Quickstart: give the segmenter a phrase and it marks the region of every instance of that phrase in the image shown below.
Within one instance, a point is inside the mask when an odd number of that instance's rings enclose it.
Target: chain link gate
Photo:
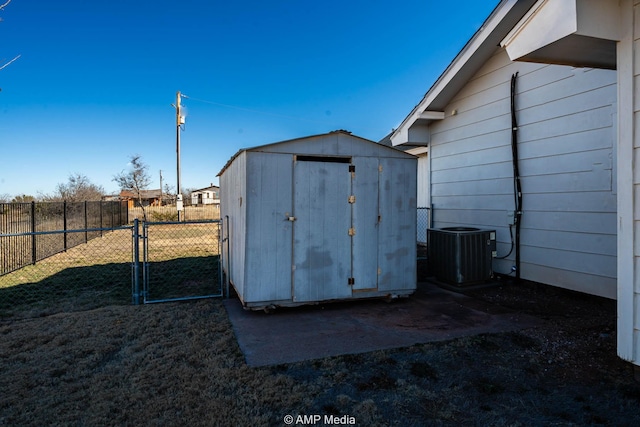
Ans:
[[[218,297],[223,296],[222,283],[222,272],[220,259],[221,249],[220,235],[221,227],[221,220],[204,220],[189,222],[143,222],[141,238],[142,244],[142,290],[141,294],[143,303],[152,303]]]
[[[28,231],[21,231],[16,224],[23,219],[3,205],[0,215],[0,259],[0,317],[27,317],[76,310],[91,309],[105,305],[126,303],[128,299],[134,304],[203,298],[223,296],[221,260],[221,220],[205,220],[186,222],[142,222],[135,219],[133,225],[110,224],[104,215],[101,222],[110,227],[71,229],[64,224],[57,229],[55,220],[38,218],[34,228],[32,219]],[[43,210],[31,209],[32,213],[40,214]]]

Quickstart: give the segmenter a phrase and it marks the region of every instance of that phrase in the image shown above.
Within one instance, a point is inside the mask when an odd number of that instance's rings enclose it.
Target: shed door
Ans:
[[[294,225],[293,252],[293,301],[304,302],[351,297],[351,288],[349,281],[351,274],[351,238],[348,233],[351,226],[351,205],[349,201],[351,187],[350,158],[337,158],[298,156],[294,164],[294,174],[293,203],[295,220]]]
[[[352,222],[355,232],[352,238],[353,244],[353,284],[352,289],[353,293],[378,291],[378,252],[379,248],[378,235],[379,223],[381,219],[379,212],[379,158],[365,157],[359,157],[352,160],[355,167],[352,177],[352,193],[354,197],[352,207]]]

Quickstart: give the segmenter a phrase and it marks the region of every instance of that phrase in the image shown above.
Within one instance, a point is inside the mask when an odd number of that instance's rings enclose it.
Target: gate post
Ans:
[[[63,244],[64,250],[66,253],[67,249],[67,202],[65,199],[63,202],[63,231],[64,229],[63,238]]]
[[[137,218],[134,220],[133,231],[133,248],[134,252],[133,257],[133,305],[140,305],[140,294],[139,271],[139,221]]]
[[[226,236],[223,241],[226,241],[226,251],[227,255],[226,259],[227,265],[227,270],[224,283],[225,284],[226,298],[230,298],[230,291],[229,282],[230,284],[231,264],[230,244],[229,237],[229,216],[226,214],[225,219]]]
[[[36,218],[35,201],[31,201],[31,233],[32,255],[32,264],[36,265],[37,257],[37,241],[35,231],[36,233]]]
[[[87,228],[88,230],[88,219],[87,206],[87,202],[85,199],[84,204],[84,214],[85,236],[85,243],[89,242],[88,241],[88,233]]]

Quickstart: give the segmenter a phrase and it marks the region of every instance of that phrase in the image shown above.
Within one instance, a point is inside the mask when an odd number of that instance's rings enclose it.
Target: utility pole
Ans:
[[[162,177],[162,170],[159,171],[160,181],[160,205],[162,206],[163,197],[162,196]]]
[[[178,217],[178,221],[181,221],[181,212],[183,209],[183,205],[181,189],[181,173],[180,150],[180,135],[181,125],[185,123],[185,119],[181,111],[181,94],[179,90],[176,95],[176,102],[175,106],[176,110],[176,141],[177,163],[177,190],[176,201]]]

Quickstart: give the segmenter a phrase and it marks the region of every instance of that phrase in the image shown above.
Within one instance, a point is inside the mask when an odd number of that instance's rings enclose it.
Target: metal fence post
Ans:
[[[85,242],[86,244],[88,241],[88,230],[87,232],[88,226],[87,207],[87,201],[84,201],[84,216]]]
[[[37,254],[36,250],[37,246],[36,239],[36,229],[35,206],[35,201],[31,201],[31,221],[32,243],[32,263],[35,264],[37,259]]]
[[[64,250],[66,253],[67,249],[67,203],[65,199],[63,202],[63,231],[64,229],[63,238],[63,244]]]
[[[429,228],[432,228],[433,226],[434,207],[434,205],[432,204],[430,204],[429,213]]]
[[[140,304],[140,294],[139,271],[139,221],[137,218],[134,220],[133,233],[133,245],[134,249],[133,262],[133,277],[133,288],[134,286],[133,295],[133,302],[136,306]]]
[[[225,280],[225,285],[226,297],[229,298],[230,290],[229,284],[230,280],[231,268],[230,240],[229,231],[229,216],[226,214],[225,219],[226,236],[223,241],[226,241],[227,251],[227,255],[226,259],[227,263],[227,270]]]
[[[223,235],[223,224],[221,219],[217,224],[218,246],[218,255],[219,253],[218,262],[219,282],[220,290],[221,294],[224,294],[223,283],[223,276],[224,278],[223,271],[224,264]]]

